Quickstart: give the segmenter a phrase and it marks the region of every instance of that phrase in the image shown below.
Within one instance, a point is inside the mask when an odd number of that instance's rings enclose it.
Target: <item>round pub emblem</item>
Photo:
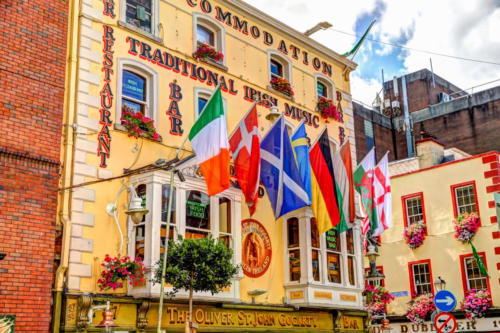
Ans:
[[[250,277],[261,277],[266,271],[271,263],[272,251],[270,238],[266,230],[262,224],[255,220],[251,219],[242,221],[242,238],[243,242],[242,247],[242,259],[243,263],[242,267],[245,274]]]

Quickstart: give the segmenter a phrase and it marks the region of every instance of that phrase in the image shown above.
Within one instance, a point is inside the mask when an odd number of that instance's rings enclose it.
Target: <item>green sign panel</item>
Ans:
[[[189,217],[193,217],[202,219],[205,218],[205,213],[206,205],[201,203],[187,200],[186,202],[187,204],[187,213]]]
[[[337,247],[337,234],[336,230],[332,229],[331,229],[327,231],[326,235],[327,247],[331,249],[336,249]]]

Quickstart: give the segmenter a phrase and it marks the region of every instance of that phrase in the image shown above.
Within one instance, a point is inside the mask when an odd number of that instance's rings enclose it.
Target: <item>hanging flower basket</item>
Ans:
[[[460,214],[457,218],[453,220],[455,231],[455,238],[460,241],[464,243],[469,242],[473,237],[477,231],[479,227],[480,223],[479,218],[475,213],[463,213],[465,214]]]
[[[425,225],[422,220],[418,222],[410,225],[406,228],[405,228],[403,236],[410,249],[415,249],[421,246],[423,243],[425,239],[425,229],[426,231]]]
[[[126,129],[128,133],[129,137],[133,137],[138,138],[139,136],[143,136],[154,141],[158,141],[159,136],[155,129],[153,120],[143,115],[139,112],[136,112],[132,109],[126,105],[122,105],[122,109],[121,122]]]
[[[105,267],[101,274],[101,278],[97,280],[101,291],[111,289],[115,290],[123,287],[123,281],[128,278],[134,287],[141,283],[145,282],[144,275],[145,267],[140,257],[132,260],[130,257],[122,257],[119,256],[112,258],[107,254],[101,266]]]
[[[410,302],[407,313],[407,317],[412,323],[419,324],[423,324],[426,320],[430,318],[430,316],[436,309],[433,300],[433,296],[429,294],[430,295],[423,295],[416,298]]]
[[[205,60],[209,59],[214,61],[220,63],[223,61],[224,56],[222,53],[218,52],[212,47],[206,44],[200,43],[199,43],[196,51],[194,54],[194,58],[198,60]]]
[[[378,316],[382,315],[386,313],[386,307],[395,297],[390,294],[386,289],[380,286],[376,287],[370,286],[372,285],[367,285],[364,291],[363,290],[363,295],[366,296],[366,304],[365,309],[369,312],[371,316]]]
[[[341,118],[341,114],[339,113],[337,108],[332,100],[322,97],[320,97],[317,104],[317,108],[320,113],[321,117],[328,123],[328,119],[334,119],[338,122]]]
[[[273,89],[274,89],[288,96],[292,97],[294,94],[289,81],[283,78],[281,78],[273,77],[270,83]]]
[[[483,290],[472,291],[468,293],[461,305],[461,308],[465,313],[466,318],[469,319],[475,320],[476,318],[480,318],[484,316],[485,312],[491,307],[492,303],[491,295],[489,291],[483,289]]]

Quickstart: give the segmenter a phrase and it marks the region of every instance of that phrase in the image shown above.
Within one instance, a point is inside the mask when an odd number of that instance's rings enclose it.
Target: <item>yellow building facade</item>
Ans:
[[[166,218],[170,176],[164,163],[172,160],[216,86],[221,86],[229,133],[233,130],[256,98],[261,138],[272,125],[266,117],[274,104],[284,116],[291,134],[301,120],[305,122],[309,139],[314,140],[326,125],[334,148],[349,140],[355,157],[354,133],[349,74],[357,65],[308,37],[241,1],[190,0],[176,1],[152,0],[83,0],[71,6],[64,125],[63,169],[57,222],[62,231],[62,254],[56,276],[54,332],[98,331],[103,309],[94,308],[109,298],[118,332],[154,331],[157,324],[160,286],[150,281],[166,238]],[[217,196],[207,197],[206,187],[188,142],[179,152],[183,182],[176,176],[174,183],[171,237],[201,237],[210,234],[225,241],[234,251],[234,263],[243,267],[229,286],[216,295],[195,294],[194,320],[199,326],[199,332],[361,332],[365,330],[362,294],[363,282],[360,228],[358,222],[345,234],[316,235],[310,209],[302,209],[275,221],[269,201],[262,186],[257,210],[251,219],[240,190],[235,185]],[[147,268],[147,281],[135,287],[127,285],[114,291],[100,290],[98,281],[106,254],[141,257]],[[153,120],[159,136],[156,140],[130,137],[122,120],[124,106]],[[187,307],[187,293],[181,291],[164,305],[162,327],[168,331],[183,331]],[[148,212],[137,225],[125,214],[131,196],[130,187],[137,192]],[[251,232],[260,237],[265,258],[249,265],[246,238]],[[340,111],[341,118],[325,121],[317,110],[318,97],[330,98]],[[222,59],[196,59],[195,52],[204,43],[223,55]],[[272,87],[272,78],[286,79],[295,93],[289,94]]]
[[[457,149],[446,149],[438,142],[432,139],[425,139],[417,142],[417,157],[407,159],[390,163],[392,199],[392,227],[381,235],[380,257],[377,258],[377,267],[385,276],[382,282],[385,288],[396,297],[387,308],[388,317],[391,322],[392,332],[425,332],[436,331],[430,321],[420,325],[410,323],[405,317],[409,301],[422,294],[433,294],[437,292],[434,282],[439,278],[446,282],[446,289],[452,292],[456,298],[457,305],[453,313],[457,319],[457,332],[500,331],[500,312],[498,308],[500,304],[500,256],[500,238],[494,201],[494,193],[499,191],[499,153],[494,152],[471,156]],[[452,222],[457,215],[465,212],[475,212],[479,215],[481,224],[472,241],[486,266],[490,277],[482,276],[472,254],[471,245],[456,240],[454,226]],[[475,289],[488,289],[492,296],[492,307],[488,312],[486,318],[480,318],[473,322],[464,318],[464,313],[460,311],[460,304],[468,292]],[[424,221],[427,232],[422,245],[414,250],[409,248],[403,237],[404,228],[417,221]],[[380,327],[375,327],[375,332],[381,332]],[[442,162],[445,155],[449,162]]]

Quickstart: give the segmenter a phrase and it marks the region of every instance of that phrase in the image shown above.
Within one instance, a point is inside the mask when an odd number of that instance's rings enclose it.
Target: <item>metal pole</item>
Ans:
[[[434,73],[433,69],[432,58],[428,59],[430,60],[430,64],[432,77],[432,83],[434,89],[435,87],[435,80]]]
[[[169,235],[171,218],[171,212],[173,197],[173,192],[175,171],[175,167],[172,167],[170,174],[170,185],[169,196],[167,217],[166,230],[163,259],[162,266],[162,271],[160,283],[161,283],[160,290],[160,297],[158,315],[157,333],[161,333],[161,326],[163,305],[165,276],[167,256],[168,252]]]

